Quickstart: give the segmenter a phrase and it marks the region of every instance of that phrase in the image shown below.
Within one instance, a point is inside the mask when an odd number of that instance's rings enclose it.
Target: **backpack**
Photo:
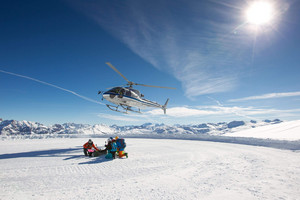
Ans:
[[[117,139],[116,143],[117,143],[118,148],[125,148],[126,146],[125,139],[121,138],[122,139]]]

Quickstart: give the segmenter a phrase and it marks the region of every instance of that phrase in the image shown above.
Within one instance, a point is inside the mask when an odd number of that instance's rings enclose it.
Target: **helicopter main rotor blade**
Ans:
[[[121,76],[127,81],[129,86],[131,87],[133,85],[138,85],[148,87],[162,88],[169,89],[175,89],[177,88],[169,87],[158,86],[148,85],[135,83],[131,81],[130,81],[118,70],[109,62],[107,62],[105,63]]]
[[[158,86],[148,85],[142,84],[134,83],[134,85],[138,85],[148,87],[162,88],[169,89],[175,89],[177,88],[170,87]]]
[[[106,64],[110,67],[121,76],[130,84],[133,83],[127,79],[124,75],[113,66],[110,62],[106,62]]]

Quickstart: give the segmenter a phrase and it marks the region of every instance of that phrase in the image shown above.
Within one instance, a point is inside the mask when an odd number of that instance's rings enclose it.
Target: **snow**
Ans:
[[[73,200],[80,199],[119,199],[123,200],[140,199],[152,200],[163,199],[200,199],[209,200],[228,199],[232,200],[249,199],[278,199],[295,200],[300,198],[300,120],[257,127],[246,130],[242,126],[238,126],[236,132],[227,132],[225,136],[196,134],[156,134],[151,133],[122,135],[126,140],[127,146],[126,151],[130,154],[128,159],[107,160],[103,156],[92,158],[83,156],[82,146],[91,136],[98,147],[103,146],[107,137],[116,135],[115,131],[111,131],[111,135],[107,134],[96,136],[93,132],[89,135],[67,134],[37,134],[6,137],[0,137],[0,196],[0,200],[23,199],[68,199]],[[108,126],[106,131],[112,130]]]
[[[0,121],[0,136],[6,136],[10,137],[14,135],[14,136],[21,135],[31,136],[37,134],[83,134],[87,135],[91,134],[98,135],[117,134],[119,132],[124,135],[133,134],[141,135],[150,134],[173,134],[171,135],[178,134],[213,135],[217,136],[222,135],[229,132],[234,132],[265,125],[281,123],[282,121],[278,119],[273,120],[265,120],[260,122],[252,121],[248,122],[242,121],[238,121],[214,123],[209,123],[182,125],[178,124],[174,125],[156,124],[148,123],[141,125],[132,125],[122,126],[114,125],[110,126],[103,124],[92,125],[86,124],[67,123],[61,124],[55,124],[51,126],[45,126],[37,122],[24,121],[8,120]]]
[[[262,126],[235,132],[225,134],[225,136],[240,137],[264,138],[267,139],[288,140],[300,140],[300,120],[295,120],[297,121],[290,121],[277,124]]]
[[[124,200],[135,199],[229,199],[233,200],[248,199],[287,199],[294,200],[299,199],[300,193],[300,161],[299,150],[294,151],[256,146],[215,142],[190,140],[135,138],[126,138],[127,146],[126,150],[129,154],[129,159],[122,159],[108,160],[102,157],[91,158],[83,156],[82,146],[89,138],[50,138],[46,139],[9,139],[0,141],[0,166],[1,172],[0,199],[73,199],[120,199]],[[93,138],[94,142],[99,146],[104,145],[106,138]]]

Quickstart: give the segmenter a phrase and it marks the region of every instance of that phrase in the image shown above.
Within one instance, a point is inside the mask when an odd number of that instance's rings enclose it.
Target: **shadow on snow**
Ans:
[[[63,155],[61,154],[68,153],[75,151],[81,150],[83,148],[66,148],[64,149],[55,149],[36,151],[24,152],[18,153],[4,154],[0,154],[0,159],[7,159],[16,158],[33,157],[62,157],[67,155]]]
[[[114,160],[112,159],[107,159],[106,160],[105,155],[102,155],[98,157],[88,157],[88,161],[84,162],[78,163],[79,165],[90,164],[96,164],[106,162]]]
[[[66,148],[64,149],[55,149],[47,150],[35,151],[25,152],[6,154],[0,154],[0,160],[3,159],[23,158],[44,157],[67,157],[62,160],[81,159],[85,159],[88,161],[84,162],[78,163],[79,165],[88,164],[95,164],[110,161],[113,159],[106,159],[104,154],[98,157],[88,157],[83,155],[83,153],[82,148]],[[74,153],[75,151],[79,154],[75,155],[65,155],[68,153]]]

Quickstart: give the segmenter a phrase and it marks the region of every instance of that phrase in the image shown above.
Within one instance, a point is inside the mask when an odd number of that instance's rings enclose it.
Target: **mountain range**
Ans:
[[[46,126],[38,122],[10,120],[2,120],[0,117],[0,135],[5,136],[22,135],[45,134],[89,134],[106,135],[121,134],[139,134],[137,135],[146,134],[193,134],[216,135],[222,135],[226,133],[234,132],[266,125],[273,124],[281,123],[282,121],[278,119],[273,120],[253,121],[255,120],[247,121],[237,121],[214,123],[204,123],[193,125],[178,125],[180,124],[172,125],[158,124],[148,123],[140,125],[131,125],[123,126],[113,125],[109,126],[104,124],[91,125],[87,124],[79,124],[73,123],[55,124],[50,126]]]

